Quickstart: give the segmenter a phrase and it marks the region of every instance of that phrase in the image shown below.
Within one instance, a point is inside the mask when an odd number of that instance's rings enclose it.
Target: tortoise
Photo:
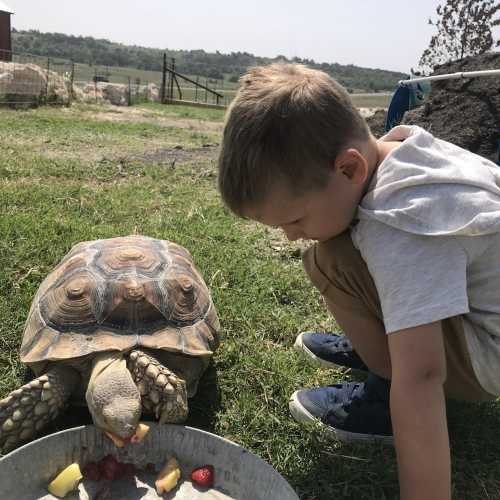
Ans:
[[[188,417],[188,399],[196,393],[199,381],[219,343],[219,320],[208,289],[187,250],[176,243],[142,236],[129,236],[77,243],[41,284],[34,298],[25,326],[20,353],[20,360],[31,368],[37,378],[10,393],[0,403],[0,449],[4,453],[33,438],[71,402],[86,403],[95,425],[115,438],[128,440],[137,429],[142,412],[151,414],[162,423],[180,423]]]

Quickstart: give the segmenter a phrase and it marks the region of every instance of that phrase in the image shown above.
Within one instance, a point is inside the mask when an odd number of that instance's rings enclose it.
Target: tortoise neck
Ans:
[[[96,354],[93,359],[89,385],[106,369],[113,364],[118,365],[125,361],[123,357],[123,353],[116,351],[107,351],[105,352]],[[126,370],[126,364],[125,367]]]

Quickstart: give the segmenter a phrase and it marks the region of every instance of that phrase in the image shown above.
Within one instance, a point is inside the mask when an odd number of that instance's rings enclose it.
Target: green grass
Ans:
[[[222,324],[222,344],[192,403],[188,423],[236,441],[272,464],[296,489],[301,499],[314,500],[341,499],[395,499],[398,493],[396,461],[392,448],[341,445],[318,428],[305,429],[290,418],[287,405],[289,395],[296,389],[332,383],[350,375],[336,370],[321,370],[310,367],[291,349],[297,331],[334,328],[334,320],[327,314],[316,291],[309,285],[294,247],[281,242],[277,246],[274,233],[230,215],[217,196],[214,158],[192,156],[171,168],[141,160],[138,154],[182,144],[183,150],[195,152],[205,142],[219,143],[220,137],[213,126],[220,124],[224,113],[194,108],[147,104],[123,120],[132,110],[120,111],[113,107],[77,106],[70,109],[50,108],[19,112],[0,109],[0,324],[0,399],[22,383],[24,371],[17,354],[31,301],[41,281],[76,242],[136,233],[175,241],[188,248],[211,290]],[[449,416],[453,455],[453,479],[457,499],[500,498],[500,439],[500,403],[479,404],[449,404]],[[82,422],[70,412],[55,425],[60,428]],[[184,127],[187,119],[207,127],[205,132]],[[179,127],[172,125],[172,120],[179,120]],[[122,121],[112,121],[116,114]]]
[[[165,105],[157,103],[146,103],[141,106],[144,110],[150,110],[159,113],[164,116],[168,116],[180,118],[190,118],[205,121],[209,121],[222,123],[224,119],[225,110],[177,105]]]
[[[388,93],[376,93],[372,94],[351,94],[350,96],[353,102],[356,107],[386,108],[388,107],[392,96],[392,94]]]
[[[392,95],[391,93],[368,93],[366,94],[351,94],[352,100],[355,106],[360,107],[388,108]],[[207,102],[213,104],[217,103],[214,96],[209,93],[206,96],[205,91],[201,90],[196,91],[192,88],[182,88],[182,99],[188,101]],[[225,105],[229,105],[236,93],[236,89],[226,89],[217,91],[223,95],[223,98],[219,100],[219,104]],[[174,98],[178,98],[178,93],[177,88],[174,88]]]

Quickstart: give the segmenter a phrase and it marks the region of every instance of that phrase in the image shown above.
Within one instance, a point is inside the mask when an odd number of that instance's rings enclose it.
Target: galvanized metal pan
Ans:
[[[76,462],[83,466],[90,461],[96,462],[108,454],[112,454],[120,461],[133,463],[140,471],[135,476],[116,480],[110,484],[113,499],[126,500],[130,499],[221,500],[298,500],[298,496],[282,476],[272,467],[253,453],[230,441],[199,429],[178,425],[160,425],[151,422],[150,431],[142,442],[119,449],[94,426],[77,427],[43,437],[11,452],[0,460],[0,499],[5,500],[45,500],[57,498],[47,493],[47,485],[67,465]],[[171,455],[176,455],[181,467],[182,477],[175,489],[161,496],[157,495],[154,486],[155,475],[147,471],[147,463],[154,464],[158,471]],[[215,486],[208,490],[201,490],[190,482],[190,473],[194,468],[210,463],[215,469]],[[106,480],[98,481],[82,480],[77,490],[64,497],[68,500],[94,500],[99,490],[106,486]]]

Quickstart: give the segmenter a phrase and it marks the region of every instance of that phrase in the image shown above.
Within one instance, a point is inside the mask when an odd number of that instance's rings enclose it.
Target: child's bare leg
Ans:
[[[349,363],[339,363],[344,366],[356,366],[352,358],[361,358],[370,372],[364,382],[343,382],[318,388],[297,390],[290,396],[289,407],[294,418],[300,422],[320,421],[342,441],[379,441],[389,443],[393,442],[389,401],[391,366],[387,340],[382,321],[382,314],[377,292],[367,268],[359,253],[354,247],[347,232],[333,239],[316,245],[304,254],[304,265],[312,281],[322,294],[330,310],[355,349],[354,354],[344,335],[313,333],[301,334],[306,343],[314,338],[315,345],[319,346],[318,354],[326,353],[334,364],[337,352],[341,350],[341,360],[346,361],[344,355],[352,354]],[[337,338],[342,340],[337,344]]]
[[[387,379],[391,379],[391,364],[386,334],[382,323],[377,318],[361,317],[357,316],[349,311],[333,305],[329,308],[343,332],[348,336],[354,348],[371,372]]]

